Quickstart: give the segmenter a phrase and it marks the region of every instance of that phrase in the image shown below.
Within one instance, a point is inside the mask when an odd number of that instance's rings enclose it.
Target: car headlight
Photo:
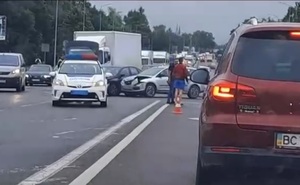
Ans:
[[[24,76],[27,78],[30,76],[27,74]]]
[[[13,74],[19,74],[20,73],[20,69],[16,69],[11,72]]]
[[[101,80],[95,83],[95,87],[104,86],[105,85],[104,81]]]
[[[54,81],[53,84],[56,85],[61,86],[65,86],[62,80],[58,80],[58,79]]]
[[[42,77],[46,78],[50,78],[52,76],[49,75],[45,75]]]

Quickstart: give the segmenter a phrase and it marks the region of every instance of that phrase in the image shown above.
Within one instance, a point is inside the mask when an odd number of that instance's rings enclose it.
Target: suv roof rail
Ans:
[[[258,22],[257,18],[253,17],[249,19],[246,24],[258,25],[256,24],[258,24]]]

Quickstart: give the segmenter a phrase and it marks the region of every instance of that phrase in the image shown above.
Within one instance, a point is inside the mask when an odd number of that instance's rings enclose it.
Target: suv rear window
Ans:
[[[253,32],[242,35],[239,39],[235,53],[233,59],[233,63],[232,72],[238,75],[246,77],[266,80],[287,81],[300,81],[300,37],[294,37],[290,36],[290,32],[286,31],[262,31],[258,32]]]
[[[19,66],[19,57],[15,55],[0,55],[0,66]]]

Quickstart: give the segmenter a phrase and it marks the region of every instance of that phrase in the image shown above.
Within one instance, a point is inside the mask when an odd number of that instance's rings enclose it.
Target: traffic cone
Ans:
[[[182,114],[182,109],[180,104],[175,104],[175,106],[173,110],[173,113],[176,114]]]

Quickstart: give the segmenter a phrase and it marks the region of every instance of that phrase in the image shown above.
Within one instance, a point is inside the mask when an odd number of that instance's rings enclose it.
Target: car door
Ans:
[[[130,72],[129,67],[125,67],[121,69],[119,73],[119,79],[120,81],[127,77],[131,76]]]
[[[169,90],[169,86],[167,80],[168,82],[168,69],[165,69],[159,73],[156,78],[157,90],[161,92],[168,92]]]

